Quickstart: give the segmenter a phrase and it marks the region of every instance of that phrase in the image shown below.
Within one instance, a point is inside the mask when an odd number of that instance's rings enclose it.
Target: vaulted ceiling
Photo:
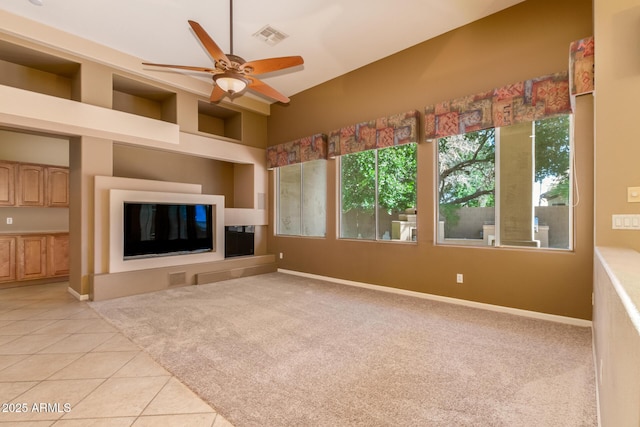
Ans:
[[[286,95],[290,96],[387,56],[518,3],[523,0],[238,0],[233,3],[233,19],[230,21],[230,0],[0,0],[0,8],[10,12],[93,41],[151,62],[211,67],[211,60],[189,26],[187,20],[198,21],[225,53],[230,53],[230,23],[233,22],[233,53],[249,60],[281,56],[302,55],[305,65],[263,75],[262,80]],[[253,35],[268,26],[289,36],[274,46]],[[209,79],[208,74],[184,73]]]

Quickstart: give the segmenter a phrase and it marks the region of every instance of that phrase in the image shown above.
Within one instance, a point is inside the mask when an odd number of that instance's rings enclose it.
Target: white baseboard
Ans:
[[[67,289],[70,294],[80,301],[86,301],[89,299],[89,295],[87,294],[81,294],[74,290],[73,288],[69,287]]]
[[[403,295],[432,300],[465,306],[516,315],[560,323],[583,327],[592,327],[592,322],[587,320],[544,313],[489,304],[442,296],[395,288],[341,279],[284,269],[279,268],[278,272],[336,283]]]

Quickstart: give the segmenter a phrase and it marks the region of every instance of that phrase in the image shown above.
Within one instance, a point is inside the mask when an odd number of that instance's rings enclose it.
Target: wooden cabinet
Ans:
[[[69,207],[69,168],[23,163],[0,162],[0,206],[35,207]]]
[[[69,272],[69,233],[52,233],[46,234],[0,235],[0,282],[20,281],[53,277],[67,276]]]
[[[45,171],[43,166],[27,164],[18,164],[17,175],[17,206],[44,206],[45,202]]]
[[[67,234],[48,235],[47,260],[47,266],[48,276],[65,276],[69,274],[69,235]]]
[[[0,162],[0,206],[11,206],[15,205],[15,165],[11,163]]]
[[[69,170],[66,168],[51,167],[45,167],[46,197],[46,206],[51,207],[69,207]]]
[[[16,279],[16,236],[0,236],[0,282],[15,281]]]
[[[43,278],[47,276],[47,236],[37,235],[31,236],[19,236],[17,244],[17,280],[25,280]]]

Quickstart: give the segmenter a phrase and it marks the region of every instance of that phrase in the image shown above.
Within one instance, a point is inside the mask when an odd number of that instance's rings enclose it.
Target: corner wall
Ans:
[[[640,251],[640,230],[612,230],[612,214],[640,214],[640,203],[627,203],[627,187],[640,186],[640,145],[638,141],[637,123],[638,119],[638,100],[640,96],[640,58],[637,41],[640,40],[640,3],[632,0],[594,0],[595,22],[595,31],[596,133],[596,187],[595,225],[597,246],[610,246],[630,248]]]
[[[278,261],[280,268],[325,276],[582,319],[590,319],[593,263],[593,174],[593,98],[589,95],[578,98],[575,119],[576,170],[580,187],[580,204],[574,209],[575,251],[561,251],[466,247],[435,245],[436,177],[436,144],[421,142],[418,147],[418,244],[360,241],[338,239],[338,161],[327,160],[327,238],[284,237],[274,235],[274,212],[270,209],[268,249],[270,253],[283,253],[284,258]],[[274,105],[269,120],[269,146],[321,132],[328,132],[342,126],[414,109],[422,112],[425,106],[450,99],[474,94],[519,81],[568,69],[569,46],[571,42],[592,35],[592,9],[590,0],[560,1],[551,0],[530,0],[403,51],[294,96],[288,107]],[[392,87],[381,84],[400,71],[402,75]],[[270,172],[270,205],[274,206],[274,174]],[[462,286],[455,283],[456,273],[464,274],[465,282]]]

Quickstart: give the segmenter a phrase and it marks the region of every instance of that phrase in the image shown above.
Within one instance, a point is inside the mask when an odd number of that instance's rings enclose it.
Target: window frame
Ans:
[[[326,238],[327,234],[327,188],[326,184],[327,172],[326,160],[323,159],[293,164],[275,168],[274,187],[275,202],[274,205],[274,236],[279,237],[293,237],[316,238]],[[325,182],[324,189],[324,195],[323,199],[325,207],[324,222],[324,235],[308,235],[304,234],[304,210],[305,206],[304,199],[304,190],[305,186],[304,173],[304,165],[307,163],[314,163],[317,162],[324,162],[323,178]],[[299,203],[299,211],[300,229],[298,234],[283,234],[280,232],[281,224],[280,213],[282,212],[281,205],[280,191],[281,183],[280,176],[282,168],[289,168],[293,166],[297,167],[299,171],[300,182]]]
[[[413,240],[389,239],[384,239],[379,237],[380,232],[379,209],[380,211],[379,200],[379,151],[387,149],[402,147],[406,145],[415,145],[416,166],[415,187],[416,204],[415,209],[417,213],[418,193],[418,168],[417,161],[419,144],[415,142],[387,147],[383,147],[342,155],[337,158],[338,164],[336,171],[336,181],[337,185],[336,198],[336,225],[336,238],[339,240],[347,240],[363,242],[376,242],[408,244],[417,244],[417,238]],[[374,151],[374,168],[375,166],[374,177],[375,181],[374,186],[374,238],[366,238],[342,237],[343,223],[343,213],[342,209],[343,189],[342,175],[343,157],[347,155],[362,153],[366,151]],[[415,229],[417,234],[417,216]]]
[[[494,165],[495,183],[494,204],[495,244],[486,246],[481,239],[477,242],[463,244],[460,239],[453,238],[440,240],[439,226],[440,218],[440,158],[438,150],[438,138],[432,140],[434,148],[434,172],[435,192],[434,214],[435,222],[434,239],[435,245],[477,248],[495,248],[546,251],[575,252],[575,209],[574,198],[579,197],[575,183],[576,178],[575,161],[575,118],[573,113],[568,113],[569,141],[569,192],[567,205],[569,209],[568,216],[568,248],[550,247],[534,247],[502,244],[500,232],[501,206],[501,185],[502,174],[500,167],[502,141],[501,136],[501,127],[494,127],[495,135],[495,156]],[[536,120],[530,122],[533,127]],[[536,183],[535,177],[531,185]]]

